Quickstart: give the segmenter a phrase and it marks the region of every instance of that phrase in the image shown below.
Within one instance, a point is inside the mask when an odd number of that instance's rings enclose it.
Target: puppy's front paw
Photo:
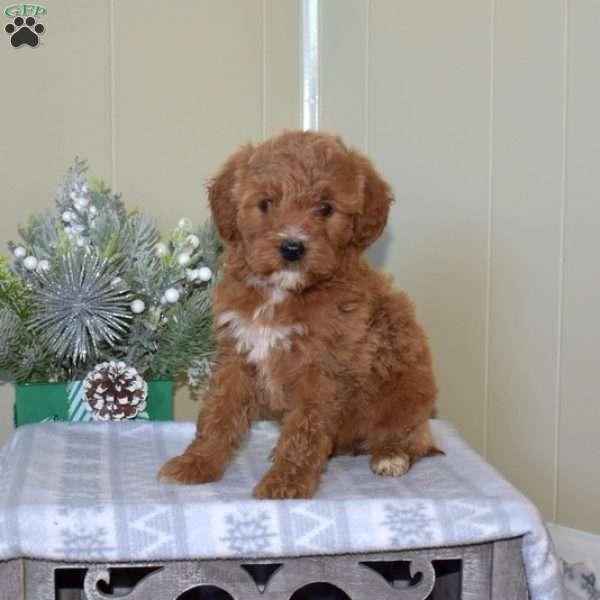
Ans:
[[[171,483],[191,485],[205,483],[221,479],[223,472],[214,465],[207,461],[203,461],[200,457],[188,454],[184,454],[170,459],[162,468],[159,473],[159,478],[164,481]]]
[[[374,455],[371,460],[371,468],[374,473],[381,476],[400,476],[408,472],[410,465],[410,457],[404,452],[393,455],[383,456]]]
[[[280,470],[275,468],[271,468],[253,490],[253,497],[260,499],[288,499],[311,498],[314,494],[318,483],[303,479],[297,475],[293,477]]]

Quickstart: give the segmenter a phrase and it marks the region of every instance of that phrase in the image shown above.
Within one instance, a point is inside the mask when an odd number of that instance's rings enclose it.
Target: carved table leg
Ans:
[[[516,539],[498,541],[493,544],[492,583],[492,600],[501,600],[509,598],[516,600],[528,600],[529,596],[527,582],[525,574],[521,548],[522,544],[522,538],[514,538]]]
[[[0,562],[0,600],[25,600],[23,565],[23,560],[13,560],[6,562]]]
[[[465,549],[465,553],[462,559],[462,595],[461,600],[486,600],[490,598],[490,578],[492,555],[492,550],[491,545],[482,545]],[[502,600],[509,600],[507,597]]]

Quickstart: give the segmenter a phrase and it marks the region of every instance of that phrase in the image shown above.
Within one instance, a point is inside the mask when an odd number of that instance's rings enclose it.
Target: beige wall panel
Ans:
[[[568,526],[600,534],[600,478],[598,468],[600,464],[600,379],[599,356],[600,326],[600,274],[598,263],[600,252],[600,84],[597,76],[600,51],[600,4],[594,0],[580,0],[570,3],[569,28],[569,67],[568,122],[567,202],[566,206],[561,405],[559,440],[560,451],[558,521]]]
[[[130,205],[138,204],[157,215],[164,230],[171,228],[182,215],[196,220],[204,219],[208,214],[204,185],[231,152],[244,142],[261,139],[263,134],[263,2],[259,0],[180,1],[175,11],[170,2],[152,3],[151,10],[145,1],[116,2],[115,21],[114,60],[115,98],[114,102],[116,178],[118,187]]]
[[[367,151],[367,96],[366,89],[367,83],[368,37],[368,10],[369,2],[365,0],[327,0],[320,3],[320,15],[321,23],[319,40],[321,56],[320,65],[320,128],[341,135],[346,143],[363,151]]]
[[[407,291],[416,303],[418,315],[431,339],[440,392],[440,416],[454,423],[476,449],[483,450],[484,394],[488,188],[489,49],[490,14],[488,3],[472,0],[458,2],[372,0],[370,14],[368,81],[368,129],[369,151],[376,164],[393,185],[397,199],[385,237],[370,255],[374,262],[394,274],[397,285]]]
[[[264,136],[269,137],[280,132],[283,128],[296,129],[301,126],[301,104],[302,98],[300,66],[301,62],[301,25],[300,21],[301,9],[299,0],[264,0],[265,4],[265,56],[265,127]]]
[[[554,509],[556,373],[557,366],[562,147],[564,4],[562,0],[506,0],[497,3],[495,25],[495,48],[492,245],[488,444],[488,458],[541,508],[546,518],[552,518]]]
[[[43,3],[49,14],[39,19],[47,29],[38,48],[23,46],[16,49],[9,44],[3,30],[0,48],[0,69],[3,83],[0,105],[0,130],[2,134],[2,159],[0,163],[0,254],[7,253],[6,242],[15,238],[18,224],[25,222],[29,215],[53,206],[55,188],[76,154],[88,158],[95,173],[110,178],[110,68],[108,4],[91,0],[47,0]],[[12,429],[13,389],[11,385],[0,386],[0,445]],[[2,30],[8,20],[3,16]]]

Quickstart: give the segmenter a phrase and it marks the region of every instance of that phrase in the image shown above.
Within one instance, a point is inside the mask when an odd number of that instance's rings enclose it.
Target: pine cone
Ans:
[[[127,366],[124,362],[111,361],[99,364],[87,375],[84,384],[84,394],[87,401],[87,409],[92,412],[95,419],[104,421],[115,420],[133,419],[146,409],[147,384],[134,367]]]

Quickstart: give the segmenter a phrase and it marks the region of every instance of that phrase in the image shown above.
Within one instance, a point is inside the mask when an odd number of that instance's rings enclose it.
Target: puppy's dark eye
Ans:
[[[272,203],[272,200],[269,198],[265,198],[261,199],[258,205],[260,210],[263,214],[266,214],[269,210]]]
[[[317,206],[317,210],[318,212],[321,216],[326,218],[331,216],[333,212],[334,209],[332,205],[328,202],[322,201]]]

